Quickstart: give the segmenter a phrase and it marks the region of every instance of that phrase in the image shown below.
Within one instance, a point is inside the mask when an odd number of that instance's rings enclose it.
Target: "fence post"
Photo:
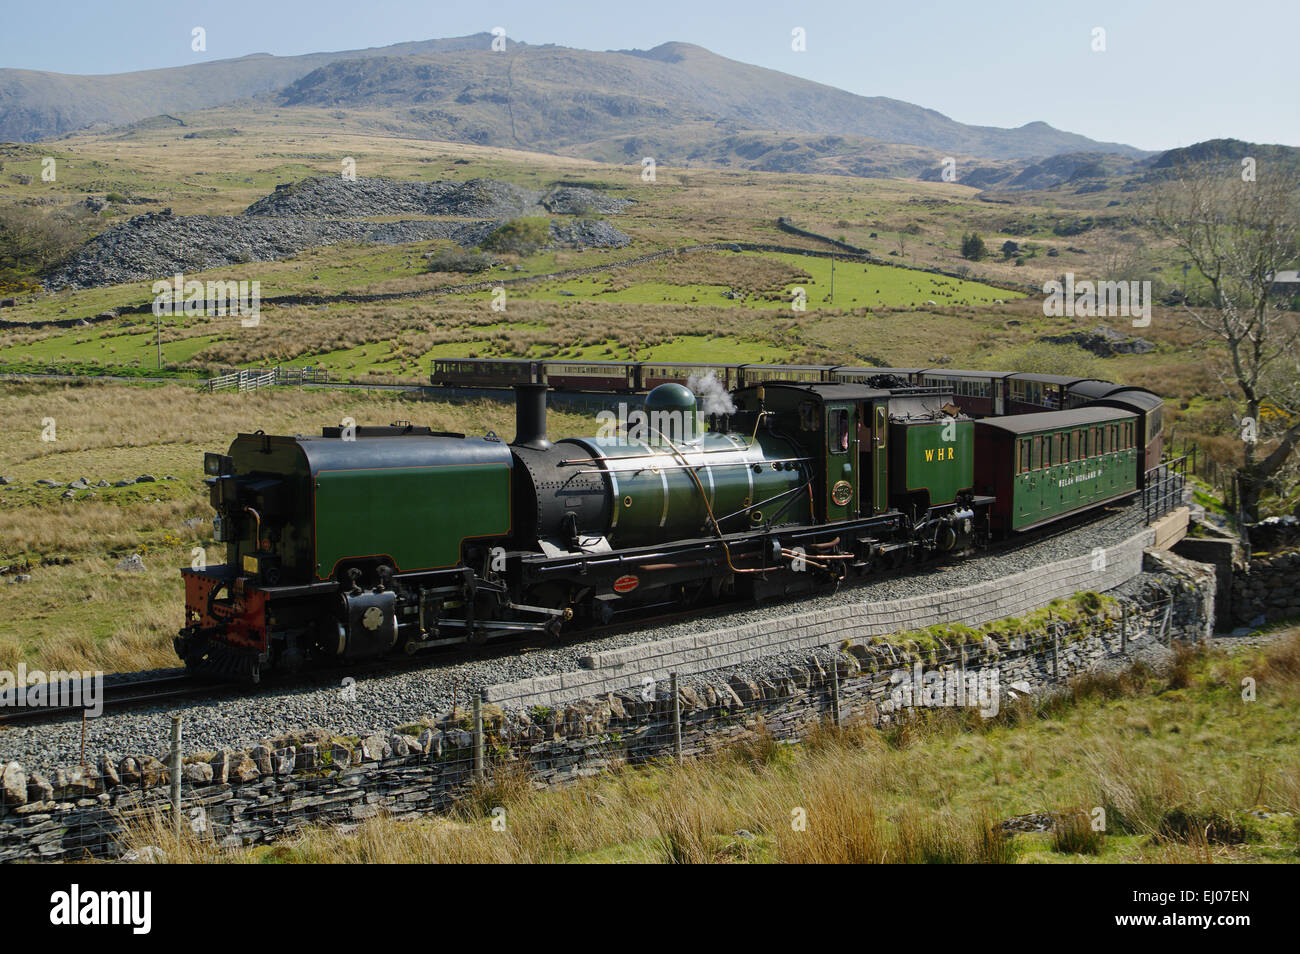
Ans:
[[[960,678],[958,696],[959,704],[967,704],[970,702],[965,697],[967,683],[966,679],[967,657],[966,646],[963,642],[959,647]]]
[[[1059,662],[1059,629],[1055,626],[1052,627],[1052,657],[1053,683],[1059,683],[1060,679]]]
[[[680,700],[677,675],[675,671],[670,673],[670,691],[672,703],[672,715],[674,731],[674,751],[675,759],[680,763],[683,759],[683,751]]]
[[[841,724],[839,681],[838,675],[839,661],[838,656],[832,660],[831,703],[831,713],[832,723],[837,729]]]
[[[475,779],[482,780],[484,772],[484,740],[483,723],[480,693],[474,693],[472,706],[473,716],[473,771]]]
[[[170,742],[170,791],[175,829],[178,836],[181,831],[181,775],[182,757],[181,753],[182,731],[181,715],[177,713],[171,716],[172,720]]]
[[[1121,655],[1127,655],[1128,633],[1128,606],[1125,602],[1121,607],[1122,612],[1121,621]]]

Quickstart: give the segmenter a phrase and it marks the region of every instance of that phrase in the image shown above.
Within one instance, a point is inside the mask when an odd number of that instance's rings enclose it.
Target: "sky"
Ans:
[[[667,41],[688,41],[730,58],[778,70],[864,95],[892,97],[936,110],[965,124],[1013,127],[1037,120],[1094,138],[1155,150],[1221,137],[1300,146],[1300,0],[1182,0],[1107,2],[1068,0],[925,0],[810,2],[664,0],[415,2],[408,0],[244,0],[71,0],[54,7],[39,3],[7,3],[0,41],[0,66],[84,74],[124,72],[260,53],[283,55],[361,48],[505,28],[508,38],[594,50],[647,49]],[[206,30],[206,52],[191,50],[192,29]],[[803,29],[807,49],[792,50],[792,30]]]

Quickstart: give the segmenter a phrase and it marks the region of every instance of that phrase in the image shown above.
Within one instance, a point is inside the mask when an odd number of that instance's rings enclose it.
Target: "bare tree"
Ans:
[[[1150,205],[1152,223],[1158,233],[1168,237],[1205,286],[1205,294],[1183,306],[1201,330],[1224,345],[1222,377],[1240,397],[1234,416],[1242,428],[1242,462],[1237,471],[1241,514],[1250,521],[1258,520],[1260,499],[1300,441],[1300,416],[1277,415],[1271,422],[1261,422],[1261,410],[1267,407],[1284,408],[1293,400],[1294,354],[1300,332],[1296,314],[1280,308],[1272,289],[1275,273],[1295,261],[1297,254],[1297,191],[1300,181],[1293,169],[1259,165],[1257,179],[1247,180],[1240,167],[1213,162],[1185,165],[1154,189]],[[1277,444],[1265,455],[1261,447],[1274,437]]]
[[[1147,264],[1145,257],[1145,247],[1139,235],[1125,231],[1108,231],[1097,234],[1096,246],[1097,262],[1102,280],[1110,281],[1129,281],[1140,280],[1144,277]]]

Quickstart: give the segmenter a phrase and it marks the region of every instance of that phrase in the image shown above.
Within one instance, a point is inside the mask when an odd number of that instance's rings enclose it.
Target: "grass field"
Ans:
[[[170,374],[199,377],[230,366],[318,365],[345,379],[423,381],[431,358],[468,355],[1029,368],[1025,360],[1151,388],[1169,397],[1172,426],[1211,445],[1235,427],[1206,345],[1177,310],[1157,309],[1151,326],[1138,332],[1159,347],[1150,355],[1096,359],[1076,348],[1030,350],[1039,337],[1113,325],[1126,332],[1123,320],[1044,318],[1038,294],[1043,282],[1071,270],[1081,279],[1105,277],[1120,260],[1165,287],[1181,283],[1166,248],[1137,229],[1140,194],[1112,189],[1079,195],[1069,189],[988,196],[958,184],[709,169],[661,168],[654,184],[641,181],[639,164],[613,164],[515,151],[374,135],[365,115],[303,110],[286,117],[256,106],[186,114],[183,128],[160,121],[66,137],[51,145],[7,147],[0,202],[74,202],[89,194],[113,196],[97,228],[166,205],[179,214],[237,214],[278,185],[313,175],[337,175],[341,156],[355,157],[358,175],[418,180],[496,178],[539,190],[567,182],[589,184],[636,202],[609,220],[632,237],[627,249],[543,250],[479,275],[427,273],[425,255],[446,243],[426,242],[403,247],[329,246],[279,261],[239,265],[189,277],[260,281],[264,302],[262,326],[252,334],[221,318],[163,319],[163,364]],[[156,321],[144,314],[73,328],[0,328],[0,371],[66,370],[141,374],[157,366]],[[829,260],[807,256],[727,252],[686,255],[575,278],[515,284],[515,280],[572,268],[612,265],[648,252],[712,242],[756,242],[826,249],[826,245],[779,230],[781,215],[802,227],[869,249],[881,264],[837,263],[832,297]],[[18,323],[84,317],[150,300],[149,282],[106,289],[21,295],[0,317]],[[292,295],[409,294],[413,298],[377,303],[274,307],[266,299]],[[448,287],[476,280],[508,282],[506,312],[491,311],[491,292],[449,293]],[[970,229],[981,232],[991,254],[979,263],[960,258],[960,237]],[[55,183],[41,180],[39,162],[51,150],[59,165]],[[789,307],[796,286],[807,292],[805,312]],[[964,278],[947,277],[893,264],[940,268]],[[1000,254],[1006,239],[1019,243],[1016,255]],[[1224,441],[1222,465],[1237,451]]]
[[[1017,703],[989,721],[945,710],[889,730],[821,728],[791,747],[761,736],[708,759],[614,773],[535,793],[520,772],[506,771],[465,799],[451,816],[413,820],[373,819],[346,833],[314,828],[269,846],[228,851],[192,835],[179,842],[167,826],[138,830],[132,843],[161,845],[171,861],[258,863],[604,862],[741,863],[1214,863],[1300,861],[1300,744],[1292,728],[1300,714],[1300,628],[1267,647],[1234,653],[1184,651],[1167,675],[1144,670],[1079,680],[1062,698]],[[1004,821],[1047,813],[1052,824],[1044,832],[1004,833]],[[1243,702],[1240,683],[1247,675],[1257,680],[1258,698]],[[505,809],[505,830],[493,830],[490,812]],[[804,811],[806,830],[791,824],[796,808]]]
[[[513,434],[513,409],[497,403],[445,404],[354,391],[277,389],[273,391],[206,394],[181,385],[144,386],[102,383],[81,386],[0,383],[0,412],[9,423],[0,437],[0,474],[14,482],[0,487],[0,566],[30,566],[31,583],[0,585],[0,668],[12,670],[20,661],[39,669],[100,669],[111,672],[177,665],[170,641],[182,622],[183,596],[178,569],[190,565],[199,547],[209,563],[220,563],[225,553],[212,542],[211,511],[201,469],[204,451],[223,451],[238,432],[311,433],[350,416],[363,425],[403,419],[455,432]],[[586,433],[592,421],[557,410],[551,414],[554,428]],[[117,570],[124,556],[141,553],[146,572]],[[67,483],[85,477],[93,487],[64,500]],[[152,475],[154,481],[115,488],[117,480]],[[54,421],[53,441],[41,440],[47,418]],[[40,479],[57,480],[57,488],[36,485]]]

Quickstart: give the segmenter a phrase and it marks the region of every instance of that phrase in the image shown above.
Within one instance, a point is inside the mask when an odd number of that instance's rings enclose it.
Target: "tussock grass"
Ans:
[[[517,779],[517,765],[465,798],[448,817],[405,820],[377,817],[345,831],[311,827],[271,847],[226,850],[200,840],[147,842],[168,835],[144,828],[131,844],[158,843],[180,860],[294,862],[573,862],[614,861],[660,863],[1011,863],[1076,861],[1169,862],[1300,860],[1300,832],[1292,816],[1300,796],[1300,744],[1291,730],[1300,711],[1300,679],[1288,668],[1300,652],[1299,630],[1284,643],[1238,656],[1200,654],[1188,660],[1188,685],[1179,689],[1149,674],[1103,682],[1005,722],[989,719],[983,730],[957,717],[921,719],[901,748],[865,726],[811,727],[801,745],[777,745],[764,734],[708,759],[616,771],[557,789],[531,791]],[[1002,820],[1046,811],[1055,823],[1049,832],[1007,832]],[[1246,671],[1261,677],[1258,701],[1242,704],[1233,680]],[[1091,830],[1096,807],[1104,809],[1105,831]],[[1137,717],[1150,728],[1139,734],[1128,726]]]
[[[1094,828],[1092,818],[1085,811],[1076,810],[1059,813],[1054,819],[1051,835],[1051,846],[1053,851],[1064,854],[1077,854],[1100,855],[1105,844],[1105,831]]]
[[[24,661],[30,668],[129,671],[178,665],[170,643],[182,623],[183,591],[178,571],[201,554],[209,565],[221,563],[225,552],[211,537],[211,511],[201,469],[204,451],[224,451],[238,432],[314,433],[349,416],[363,424],[408,420],[452,432],[513,434],[513,407],[484,400],[457,404],[406,399],[390,393],[283,388],[257,392],[207,394],[182,385],[131,385],[102,382],[83,385],[34,383],[0,383],[0,414],[10,425],[0,432],[0,473],[15,482],[0,488],[0,566],[31,566],[29,584],[0,583],[0,668],[12,669]],[[594,422],[583,416],[552,411],[552,434],[593,432]],[[145,572],[118,571],[119,560],[140,553]],[[151,475],[159,479],[121,488],[94,484]],[[87,477],[92,488],[63,500],[67,483]],[[53,418],[55,441],[42,441],[43,420]],[[37,479],[57,480],[59,487],[38,487]]]

